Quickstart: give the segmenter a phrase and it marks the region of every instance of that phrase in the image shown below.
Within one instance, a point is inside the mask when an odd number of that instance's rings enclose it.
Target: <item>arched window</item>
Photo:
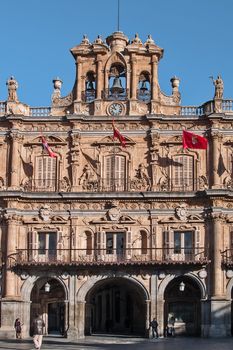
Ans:
[[[185,155],[177,155],[172,158],[171,186],[171,190],[176,191],[193,191],[195,187],[194,186],[194,160],[193,156]]]
[[[150,101],[151,97],[151,92],[150,77],[149,73],[145,71],[143,71],[139,76],[138,86],[137,95],[138,100],[145,102],[145,103]]]
[[[144,231],[140,231],[141,241],[141,254],[147,254],[147,233]]]
[[[57,158],[53,158],[48,156],[40,156],[36,157],[36,168],[34,182],[34,189],[40,191],[54,191],[56,190],[57,180]]]
[[[103,190],[108,191],[122,191],[126,190],[127,186],[126,175],[126,160],[125,156],[115,155],[109,155],[104,158],[103,175],[102,184]]]
[[[86,76],[85,87],[84,98],[82,99],[86,102],[90,102],[94,101],[94,100],[96,96],[96,84],[95,73],[91,71],[89,72],[88,72]]]

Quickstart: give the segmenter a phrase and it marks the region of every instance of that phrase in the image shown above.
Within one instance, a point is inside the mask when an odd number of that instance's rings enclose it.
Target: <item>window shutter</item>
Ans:
[[[35,231],[29,231],[28,234],[28,241],[29,259],[31,260],[36,259],[36,258],[38,254],[37,250],[38,248],[38,233]]]
[[[96,243],[97,253],[100,254],[101,254],[101,232],[97,232],[97,238]]]
[[[132,233],[131,231],[127,231],[126,234],[126,255],[131,256],[132,254],[131,247],[132,249]]]
[[[194,160],[192,156],[188,156],[184,155],[186,156],[177,156],[173,157],[173,164],[177,164],[178,165],[173,165],[172,170],[173,175],[174,173],[174,177],[172,181],[173,187],[174,189],[181,190],[187,190],[185,189],[193,190],[193,186],[194,168],[193,164]]]
[[[36,160],[36,171],[35,173],[36,179],[35,183],[36,187],[46,189],[55,190],[56,186],[56,158],[52,158],[48,156],[38,156]]]
[[[58,260],[63,261],[65,259],[65,255],[64,244],[62,236],[62,231],[58,231],[57,234],[57,254]]]

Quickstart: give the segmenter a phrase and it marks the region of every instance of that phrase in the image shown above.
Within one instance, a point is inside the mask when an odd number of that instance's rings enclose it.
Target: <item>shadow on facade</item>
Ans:
[[[55,279],[48,279],[42,278],[37,280],[32,290],[31,295],[31,303],[30,324],[32,324],[32,321],[36,314],[37,313],[42,314],[45,322],[45,334],[52,335],[56,335],[65,336],[66,334],[65,315],[66,311],[65,306],[65,292],[63,287],[59,281]],[[46,291],[45,285],[47,282],[49,285],[49,291]],[[31,330],[30,333],[31,336]]]
[[[201,292],[196,282],[190,278],[186,277],[179,277],[172,280],[168,285],[165,291],[164,296],[165,303],[164,306],[165,323],[164,325],[165,335],[170,332],[170,328],[174,328],[174,335],[185,336],[201,336]],[[183,289],[182,291],[181,284],[183,283]]]
[[[122,278],[116,278],[112,279],[109,279],[98,282],[88,293],[86,299],[86,312],[85,333],[86,335],[93,334],[123,334],[144,336],[146,329],[146,306],[145,297],[139,287],[135,285],[132,282]]]

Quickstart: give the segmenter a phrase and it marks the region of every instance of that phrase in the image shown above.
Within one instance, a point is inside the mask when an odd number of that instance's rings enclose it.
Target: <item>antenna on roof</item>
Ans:
[[[120,29],[120,0],[118,0],[118,13],[117,28],[118,33]]]

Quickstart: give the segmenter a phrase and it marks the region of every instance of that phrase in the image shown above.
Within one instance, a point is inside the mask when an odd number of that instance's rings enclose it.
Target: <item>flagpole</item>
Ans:
[[[120,0],[118,0],[118,14],[117,25],[117,29],[119,33],[120,27]]]

